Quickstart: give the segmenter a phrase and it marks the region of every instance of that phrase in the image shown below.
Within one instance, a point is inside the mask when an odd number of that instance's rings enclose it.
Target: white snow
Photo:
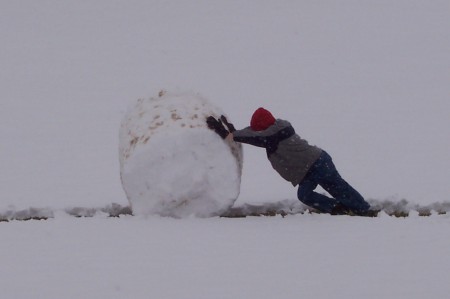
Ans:
[[[286,217],[254,217],[239,219],[214,218],[204,219],[143,218],[136,216],[109,219],[102,217],[79,219],[57,215],[55,219],[45,221],[13,222],[0,224],[2,268],[0,276],[2,296],[10,298],[125,298],[282,298],[449,298],[448,273],[450,262],[448,256],[449,240],[448,235],[449,215],[401,219],[384,216],[378,218],[336,217],[306,214]]]
[[[48,220],[0,222],[0,273],[0,295],[6,298],[354,298],[449,298],[448,278],[450,240],[448,236],[449,219],[450,119],[450,4],[447,0],[237,1],[37,1],[0,1],[0,219],[52,218]],[[182,219],[154,216],[125,216],[110,219],[102,208],[116,202],[122,207],[129,204],[120,182],[120,164],[117,151],[119,127],[131,102],[156,95],[161,89],[197,91],[226,112],[239,129],[248,125],[252,111],[261,106],[290,121],[302,136],[330,152],[341,174],[367,198],[381,202],[407,200],[401,207],[428,206],[434,208],[431,217],[394,218],[383,213],[377,218],[369,218],[305,214],[269,217]],[[241,192],[234,206],[248,209],[250,205],[295,201],[295,190],[272,170],[263,150],[244,145],[245,161],[242,174]],[[67,214],[93,216],[79,219]],[[446,215],[437,215],[443,207]]]
[[[207,217],[221,215],[233,205],[239,195],[242,169],[242,146],[232,141],[224,140],[208,128],[205,121],[208,116],[220,117],[225,113],[199,95],[189,92],[172,93],[162,90],[158,96],[146,99],[140,99],[132,105],[125,116],[121,127],[119,139],[119,153],[122,184],[129,200],[134,214],[156,214],[165,216],[180,217],[194,216]]]

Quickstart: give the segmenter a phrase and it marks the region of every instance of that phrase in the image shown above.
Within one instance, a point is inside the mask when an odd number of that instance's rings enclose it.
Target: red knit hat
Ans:
[[[261,107],[256,110],[252,116],[250,124],[252,130],[256,131],[260,131],[265,130],[269,127],[274,124],[276,120],[275,119],[271,113],[267,110]]]

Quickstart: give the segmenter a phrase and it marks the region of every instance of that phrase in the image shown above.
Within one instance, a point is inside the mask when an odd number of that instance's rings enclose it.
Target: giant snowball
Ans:
[[[200,95],[193,93],[171,93],[161,91],[158,96],[148,99],[140,99],[127,111],[121,126],[119,139],[120,171],[123,187],[135,215],[157,214],[162,216],[185,217],[189,216],[206,217],[221,215],[231,207],[239,195],[242,165],[242,149],[240,144],[223,140],[205,125],[206,118],[211,115],[218,117],[224,113]]]

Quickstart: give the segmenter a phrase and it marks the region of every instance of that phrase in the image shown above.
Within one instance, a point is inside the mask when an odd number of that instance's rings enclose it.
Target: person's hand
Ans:
[[[229,132],[232,133],[236,131],[236,130],[233,124],[228,122],[227,118],[223,115],[221,115],[221,120],[226,126],[227,127]]]
[[[208,126],[211,130],[213,130],[223,139],[224,139],[228,136],[229,132],[229,131],[226,130],[223,124],[220,120],[215,119],[213,116],[209,116],[208,118],[207,116],[206,122]]]

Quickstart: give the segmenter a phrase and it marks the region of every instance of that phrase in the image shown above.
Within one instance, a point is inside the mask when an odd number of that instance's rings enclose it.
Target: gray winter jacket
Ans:
[[[322,151],[320,148],[308,144],[308,142],[295,133],[294,129],[289,122],[285,120],[277,119],[275,123],[264,131],[255,131],[248,127],[244,129],[233,132],[233,137],[234,141],[253,145],[266,148],[268,158],[273,168],[285,179],[290,182],[295,186],[299,184],[304,178],[310,168],[319,157]]]

